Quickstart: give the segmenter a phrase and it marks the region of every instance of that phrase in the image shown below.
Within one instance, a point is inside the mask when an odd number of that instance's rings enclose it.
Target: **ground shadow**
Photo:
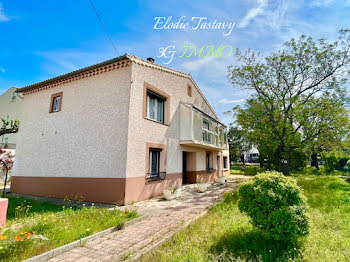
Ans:
[[[258,230],[245,231],[243,230],[226,235],[217,241],[215,245],[211,247],[212,253],[216,255],[218,259],[213,259],[220,261],[233,261],[238,258],[250,261],[288,261],[288,259],[294,260],[301,257],[300,249],[303,241],[289,242],[284,243],[271,239],[269,236]]]

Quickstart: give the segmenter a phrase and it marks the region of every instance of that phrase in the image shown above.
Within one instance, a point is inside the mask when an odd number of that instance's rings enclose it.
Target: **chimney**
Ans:
[[[153,63],[155,62],[155,59],[151,57],[150,57],[146,59],[148,60],[146,61]]]

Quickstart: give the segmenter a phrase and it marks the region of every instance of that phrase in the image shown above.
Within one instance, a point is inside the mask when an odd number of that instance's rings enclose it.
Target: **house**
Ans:
[[[15,162],[10,191],[17,193],[63,198],[77,198],[95,202],[126,204],[161,195],[163,190],[173,186],[200,181],[212,181],[218,177],[229,173],[229,156],[226,129],[190,75],[155,64],[151,58],[147,61],[131,55],[124,55],[119,57],[19,89],[24,96],[23,111]]]
[[[250,149],[245,152],[244,153],[244,157],[246,162],[255,163],[259,161],[259,152],[256,146],[252,145],[248,148]]]
[[[23,97],[15,91],[18,89],[16,87],[12,87],[9,89],[0,96],[0,123],[1,127],[3,123],[2,124],[1,118],[7,121],[16,120],[20,120],[20,118],[22,107]],[[0,148],[9,148],[13,149],[16,147],[17,139],[18,134],[6,134],[0,137]]]

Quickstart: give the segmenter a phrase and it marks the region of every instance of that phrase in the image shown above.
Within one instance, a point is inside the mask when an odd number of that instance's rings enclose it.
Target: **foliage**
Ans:
[[[14,161],[13,160],[14,156],[12,155],[10,151],[7,151],[0,148],[0,154],[1,158],[0,159],[4,161],[7,166],[9,170],[12,170]],[[5,169],[5,167],[1,167],[4,169]]]
[[[27,204],[27,202],[25,199],[24,201],[19,204],[21,205],[18,205],[15,209],[15,216],[17,219],[20,218],[27,217],[29,215],[30,211],[30,210],[32,207],[31,205]]]
[[[19,120],[6,120],[2,118],[2,120],[1,118],[3,124],[1,128],[0,126],[0,136],[5,135],[3,134],[17,133],[19,128]]]
[[[230,126],[228,130],[228,135],[227,133],[229,146],[230,159],[234,161],[238,160],[244,152],[250,149],[251,148],[251,144],[245,140],[245,138],[242,132],[239,128],[234,126]]]
[[[241,185],[238,191],[239,197],[239,210],[248,214],[251,218],[253,226],[264,231],[276,240],[285,241],[295,240],[299,236],[305,236],[308,232],[308,217],[306,211],[306,201],[305,197],[293,178],[288,178],[277,172],[266,172],[258,175]]]
[[[105,208],[88,207],[84,206],[82,208],[61,206],[37,201],[20,198],[9,197],[8,219],[5,225],[0,230],[0,261],[20,261],[74,241],[108,228],[113,227],[121,228],[125,222],[134,218],[137,216],[136,212],[127,210],[123,212],[117,209],[109,210]]]
[[[302,175],[296,178],[299,186],[302,187],[308,200],[311,223],[310,232],[308,236],[297,243],[282,243],[264,236],[261,231],[253,229],[248,216],[239,212],[237,202],[238,196],[234,193],[226,194],[224,201],[211,208],[206,215],[197,220],[188,227],[176,234],[172,238],[156,249],[142,257],[141,261],[153,262],[174,261],[180,262],[191,261],[278,261],[322,261],[326,262],[341,261],[347,261],[350,256],[350,185],[339,177],[309,176]]]
[[[350,159],[350,156],[341,151],[333,151],[329,152],[322,152],[321,156],[324,161],[324,165],[326,170],[329,172],[336,170],[345,171],[347,171],[347,164]]]
[[[237,162],[235,165],[231,166],[231,174],[242,174],[251,175],[255,175],[262,172],[266,171],[266,168],[263,168],[259,166],[253,165],[255,166],[246,165],[248,166],[237,165]]]
[[[350,35],[349,30],[341,30],[339,41],[328,43],[323,39],[316,42],[310,37],[302,36],[297,40],[293,38],[284,44],[283,49],[265,57],[250,50],[243,52],[236,50],[237,64],[229,67],[229,79],[233,85],[251,91],[252,95],[246,102],[244,107],[236,107],[234,111],[236,115],[237,123],[243,131],[247,140],[257,145],[260,154],[268,160],[269,168],[279,170],[288,175],[291,169],[297,170],[304,167],[310,154],[341,145],[349,127],[349,116],[346,106],[348,99],[344,85],[348,80],[350,64]]]

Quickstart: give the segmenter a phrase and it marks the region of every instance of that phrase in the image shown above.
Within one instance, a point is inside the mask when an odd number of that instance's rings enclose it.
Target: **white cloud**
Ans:
[[[326,7],[330,5],[333,1],[334,0],[313,0],[312,2],[311,0],[310,7]]]
[[[258,7],[253,8],[249,10],[245,16],[241,21],[238,26],[239,28],[243,28],[247,26],[250,22],[253,19],[257,16],[263,13],[268,1],[266,0],[258,0]]]
[[[2,4],[0,1],[0,22],[4,22],[9,21],[9,17],[5,14],[2,6]]]
[[[212,62],[216,57],[214,56],[209,56],[205,58],[199,58],[195,60],[190,61],[182,63],[182,67],[186,70],[193,72],[193,71],[197,71],[204,67],[208,66],[208,63]]]
[[[7,72],[6,71],[5,69],[0,67],[0,71],[3,73]]]
[[[225,98],[220,100],[219,99],[219,103],[228,104],[239,104],[244,102],[246,100],[244,99],[232,99],[230,100]]]

